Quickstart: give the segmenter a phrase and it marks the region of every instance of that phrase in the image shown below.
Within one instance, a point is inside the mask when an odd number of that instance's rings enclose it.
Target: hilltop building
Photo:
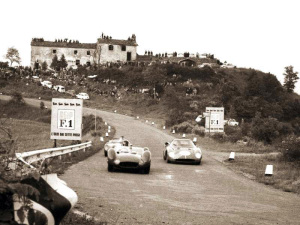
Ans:
[[[49,67],[55,54],[59,58],[64,54],[69,67],[81,64],[82,65],[104,64],[111,62],[124,62],[135,61],[137,57],[137,48],[136,37],[134,34],[126,40],[122,40],[112,39],[111,37],[105,36],[103,35],[98,39],[96,43],[79,43],[79,41],[74,41],[66,39],[62,40],[55,40],[54,42],[46,41],[42,38],[33,38],[31,44],[31,68],[38,68],[45,61]]]
[[[165,54],[152,56],[154,55],[137,55],[137,63],[149,65],[156,64],[179,64],[180,66],[187,67],[200,67],[208,66],[214,68],[216,68],[221,67],[217,64],[218,60],[209,56],[203,57],[194,57],[190,55],[186,56],[179,54],[174,55],[173,53],[167,53]]]

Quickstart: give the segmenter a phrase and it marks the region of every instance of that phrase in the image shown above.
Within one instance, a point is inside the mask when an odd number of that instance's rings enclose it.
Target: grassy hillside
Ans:
[[[234,118],[242,125],[235,129],[227,128],[227,137],[219,137],[223,140],[235,142],[242,139],[261,141],[267,144],[275,143],[284,139],[286,135],[300,135],[300,99],[298,95],[289,93],[285,90],[274,75],[252,69],[238,68],[225,68],[213,69],[209,67],[200,68],[184,67],[174,64],[157,64],[150,66],[139,67],[129,66],[113,66],[109,68],[98,68],[80,67],[76,70],[72,70],[61,73],[57,78],[46,72],[38,72],[42,80],[51,80],[55,84],[65,85],[66,90],[73,90],[77,92],[86,92],[91,96],[91,101],[85,101],[85,105],[107,110],[114,110],[130,115],[137,115],[147,118],[152,118],[162,125],[166,125],[170,129],[177,129],[179,132],[201,134],[203,123],[195,123],[195,118],[203,113],[206,107],[225,107],[225,118]],[[30,78],[16,75],[3,80],[0,90],[3,94],[11,94],[16,87],[24,96],[47,99],[54,97],[72,97],[69,95],[41,87],[39,83]],[[87,75],[98,75],[91,80]]]
[[[149,67],[137,67],[125,66],[121,68],[102,68],[95,70],[84,68],[69,73],[67,78],[58,79],[47,75],[41,75],[42,79],[47,80],[51,78],[56,82],[66,86],[66,89],[89,93],[91,100],[85,101],[85,105],[111,111],[116,110],[120,113],[136,116],[158,122],[159,126],[167,125],[168,129],[177,129],[178,136],[183,133],[191,133],[187,137],[198,136],[201,146],[226,165],[252,179],[289,191],[300,193],[299,180],[300,141],[296,138],[300,133],[300,104],[298,95],[286,92],[274,75],[251,69],[234,68],[230,69],[212,69],[208,67],[200,68],[186,68],[175,65],[156,65]],[[194,118],[203,113],[206,106],[225,106],[225,118],[236,118],[240,123],[240,127],[225,127],[225,134],[203,137],[203,122],[197,123]],[[33,97],[39,96],[43,99],[50,99],[54,97],[71,97],[70,95],[58,93],[54,91],[40,87],[37,83],[32,82],[26,86],[27,79],[8,79],[0,89],[4,93],[11,93],[15,84],[24,96]],[[264,176],[264,169],[267,164],[274,164],[274,175],[271,179]],[[227,162],[228,154],[232,151],[242,154],[233,162]],[[35,121],[43,120],[44,114],[33,116]],[[97,78],[89,79],[87,75],[98,74]],[[19,117],[25,116],[20,113]]]

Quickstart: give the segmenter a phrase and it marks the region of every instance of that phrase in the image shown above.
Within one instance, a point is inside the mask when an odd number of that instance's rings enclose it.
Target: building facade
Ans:
[[[41,38],[42,39],[33,38],[31,44],[31,67],[36,69],[40,67],[44,61],[49,67],[55,54],[59,60],[61,56],[64,55],[69,67],[77,65],[84,65],[103,64],[111,62],[122,62],[135,61],[137,56],[137,48],[136,37],[134,34],[126,40],[122,40],[112,39],[111,37],[103,36],[97,40],[97,43],[80,43],[77,41],[66,40],[45,41]]]

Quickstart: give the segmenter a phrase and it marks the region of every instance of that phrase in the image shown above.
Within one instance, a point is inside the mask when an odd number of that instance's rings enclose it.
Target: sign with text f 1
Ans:
[[[81,140],[82,136],[82,119],[83,99],[67,99],[53,98],[52,101],[51,129],[50,139],[71,140]]]

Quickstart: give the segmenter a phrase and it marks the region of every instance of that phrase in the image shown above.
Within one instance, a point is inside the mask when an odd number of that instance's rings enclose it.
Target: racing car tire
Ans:
[[[113,172],[114,170],[114,166],[110,164],[108,164],[108,170],[109,172]]]
[[[168,153],[166,151],[166,159],[167,163],[171,163],[170,159],[169,161]]]
[[[143,171],[142,169],[143,174],[149,174],[150,170],[150,166],[143,168]]]
[[[163,159],[166,160],[167,158],[167,154],[166,150],[163,154]]]
[[[108,152],[104,150],[104,156],[107,157],[108,153]]]

